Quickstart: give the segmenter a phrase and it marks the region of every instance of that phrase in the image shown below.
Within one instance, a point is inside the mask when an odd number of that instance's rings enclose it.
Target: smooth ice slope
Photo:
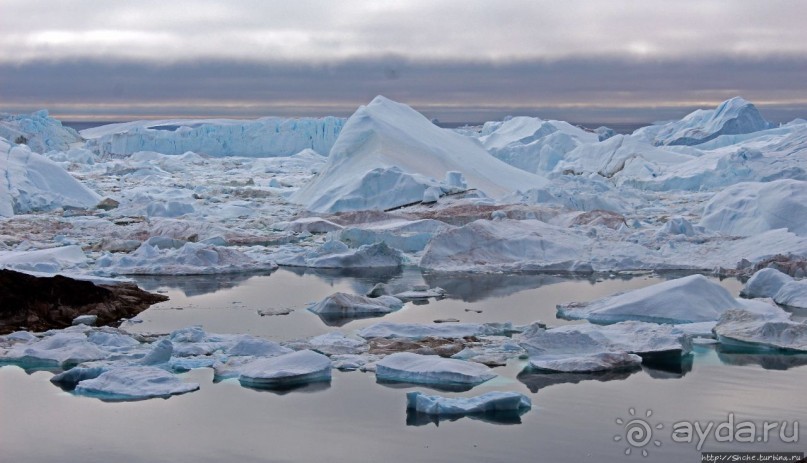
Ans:
[[[78,394],[87,395],[114,400],[135,400],[159,397],[167,398],[172,395],[181,394],[194,391],[199,389],[199,383],[186,383],[170,372],[152,366],[128,366],[112,369],[103,373],[96,378],[80,381],[74,390]]]
[[[96,205],[101,200],[100,196],[82,184],[57,164],[43,156],[33,152],[26,145],[16,145],[0,137],[0,217],[8,217],[13,215],[41,211],[46,211],[62,207],[88,208]]]
[[[242,368],[239,380],[243,385],[259,388],[267,388],[286,387],[315,382],[330,381],[331,377],[331,360],[326,356],[310,350],[303,350],[274,357],[258,359]]]
[[[350,117],[330,153],[327,164],[314,180],[291,196],[290,200],[304,205],[307,209],[320,212],[371,209],[388,209],[421,200],[426,189],[446,177],[447,172],[457,171],[463,174],[469,188],[478,189],[493,197],[500,197],[517,189],[525,190],[546,185],[546,180],[522,171],[493,158],[476,142],[455,132],[437,127],[422,115],[411,108],[379,96],[366,106],[362,106]]]
[[[572,303],[558,306],[558,316],[567,319],[585,319],[597,323],[612,323],[629,320],[663,323],[691,323],[717,320],[724,311],[738,307],[738,303],[725,288],[701,275],[692,275],[612,296],[588,303]]]
[[[376,364],[376,375],[379,380],[389,381],[448,386],[469,386],[478,385],[497,376],[490,368],[481,364],[459,360],[443,358],[435,355],[422,355],[413,353],[403,352],[389,355]]]
[[[633,136],[646,140],[656,145],[695,145],[706,142],[722,135],[744,134],[772,128],[773,124],[765,120],[754,105],[740,97],[736,97],[723,102],[715,110],[696,110],[680,120],[661,125],[654,125],[641,128],[634,132]]]
[[[273,118],[263,118],[255,120],[232,120],[228,119],[139,121],[102,126],[82,131],[82,136],[88,139],[87,147],[102,154],[128,155],[141,151],[151,151],[164,154],[179,155],[189,151],[214,156],[234,156],[257,157],[290,156],[307,148],[325,155],[334,143],[344,123],[344,119],[332,117],[291,119]]]
[[[799,236],[807,236],[807,181],[784,179],[775,181],[760,183],[756,182],[738,183],[719,192],[705,205],[701,225],[710,230],[737,236],[751,236],[770,230],[784,228]]]

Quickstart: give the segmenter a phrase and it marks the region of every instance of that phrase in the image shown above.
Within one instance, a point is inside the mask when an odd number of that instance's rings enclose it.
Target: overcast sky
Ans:
[[[216,1],[210,0],[68,1],[0,0],[0,111],[17,112],[46,108],[64,119],[124,119],[163,116],[347,115],[378,93],[408,103],[432,117],[448,121],[478,121],[513,114],[527,114],[586,122],[648,121],[679,116],[696,107],[708,106],[738,94],[756,102],[768,117],[781,120],[807,115],[807,32],[807,3],[788,0],[679,0],[447,1],[443,0],[375,1]]]

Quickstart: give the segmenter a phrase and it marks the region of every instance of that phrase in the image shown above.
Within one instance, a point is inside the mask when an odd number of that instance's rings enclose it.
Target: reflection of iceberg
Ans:
[[[387,283],[394,279],[400,278],[404,272],[401,267],[367,268],[331,269],[295,267],[284,267],[280,270],[295,274],[299,276],[314,276],[333,286],[344,284],[348,284],[356,294],[365,294],[374,286],[378,283]]]
[[[534,393],[544,388],[555,385],[566,384],[576,384],[585,381],[599,381],[601,382],[626,379],[638,370],[625,370],[609,371],[594,373],[548,373],[532,371],[530,369],[526,369],[517,375],[517,379],[528,387],[529,390]]]
[[[675,357],[643,358],[643,363],[642,368],[644,372],[654,379],[676,379],[681,378],[692,370],[694,359],[694,355],[684,355]]]
[[[716,350],[719,360],[725,364],[734,366],[757,365],[767,370],[786,370],[793,368],[807,365],[807,354],[779,354],[752,352],[748,349],[742,349],[735,346],[731,346],[717,345]]]
[[[491,412],[454,416],[448,416],[432,415],[419,412],[410,409],[407,410],[406,423],[407,426],[422,426],[432,424],[439,427],[439,423],[447,421],[451,422],[459,420],[466,417],[472,419],[492,424],[507,425],[522,424],[521,417],[527,410],[517,411],[503,411]]]
[[[225,274],[205,275],[172,276],[168,275],[150,276],[134,276],[132,277],[141,288],[148,291],[156,291],[161,288],[178,289],[187,297],[198,296],[232,288],[240,285],[253,276],[264,275],[268,275],[272,272],[263,271],[259,272],[252,272]]]
[[[445,289],[448,298],[458,298],[466,302],[475,302],[494,297],[505,297],[522,291],[571,280],[567,278],[545,274],[484,274],[462,273],[424,273],[423,278],[430,287],[439,287]]]

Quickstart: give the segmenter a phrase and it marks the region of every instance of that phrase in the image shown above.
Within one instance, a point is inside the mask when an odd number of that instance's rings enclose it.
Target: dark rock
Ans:
[[[97,315],[97,325],[109,325],[138,314],[153,304],[167,300],[166,296],[150,293],[142,290],[132,283],[123,283],[115,285],[97,285],[88,281],[77,280],[59,275],[52,277],[39,277],[10,270],[0,270],[0,335],[23,329],[33,331],[42,331],[70,326],[75,318],[81,315]]]
[[[109,198],[106,198],[97,204],[96,208],[99,209],[108,211],[116,208],[119,206],[119,202],[113,199]]]

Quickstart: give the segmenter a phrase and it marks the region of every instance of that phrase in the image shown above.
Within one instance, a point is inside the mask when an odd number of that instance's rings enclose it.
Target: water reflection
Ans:
[[[425,388],[441,392],[467,392],[474,388],[477,385],[467,384],[420,384],[408,382],[401,382],[376,378],[376,383],[385,387],[393,389]]]
[[[475,302],[495,297],[505,297],[522,291],[577,279],[572,277],[563,277],[545,274],[479,274],[457,273],[424,273],[423,278],[430,287],[440,287],[445,289],[448,297],[468,302]]]
[[[241,273],[206,275],[141,275],[132,277],[141,288],[147,291],[156,291],[162,288],[176,289],[182,291],[186,297],[198,296],[212,293],[237,287],[249,279],[255,276],[269,276],[272,272],[263,271],[261,272]]]
[[[783,353],[763,352],[750,352],[747,350],[739,349],[729,346],[718,345],[716,348],[717,356],[721,362],[728,365],[739,366],[754,365],[759,366],[766,370],[786,370],[807,365],[807,354]]]
[[[363,320],[383,317],[388,314],[358,314],[355,316],[347,317],[337,314],[316,314],[325,325],[331,327],[341,327],[351,322],[358,320]]]
[[[465,418],[481,421],[487,423],[499,425],[514,425],[522,423],[521,416],[529,410],[511,411],[501,411],[450,416],[442,416],[422,413],[408,408],[406,415],[406,426],[423,426],[431,424],[439,426],[440,422],[453,422]]]
[[[533,394],[540,390],[551,386],[565,384],[577,384],[586,381],[597,381],[601,382],[621,380],[626,379],[638,371],[640,369],[630,370],[611,371],[588,373],[552,373],[535,371],[526,369],[517,375],[517,380],[523,383]]]
[[[266,392],[281,396],[293,393],[315,393],[328,390],[331,386],[331,381],[319,381],[317,382],[288,385],[268,387],[257,387],[248,385],[241,383],[241,386],[246,389],[261,392]]]

